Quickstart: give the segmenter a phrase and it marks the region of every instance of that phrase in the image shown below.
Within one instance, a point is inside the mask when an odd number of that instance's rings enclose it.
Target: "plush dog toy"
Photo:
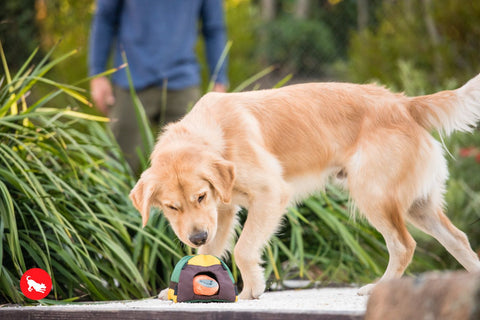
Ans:
[[[238,291],[230,270],[224,262],[212,255],[197,255],[195,256],[185,256],[177,263],[172,274],[168,292],[168,299],[174,302],[236,302],[238,299]]]

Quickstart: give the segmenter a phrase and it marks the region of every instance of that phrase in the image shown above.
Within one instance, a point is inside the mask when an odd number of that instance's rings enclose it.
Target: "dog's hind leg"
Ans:
[[[415,201],[408,212],[408,221],[421,230],[437,239],[463,266],[467,270],[471,272],[480,271],[480,263],[479,258],[476,253],[472,250],[470,244],[466,235],[452,224],[448,217],[444,214],[441,203],[434,203],[431,196],[428,198]]]
[[[417,244],[407,230],[405,216],[414,198],[411,194],[412,179],[417,171],[412,171],[409,159],[417,153],[415,149],[411,148],[412,142],[408,137],[393,135],[389,132],[378,131],[375,136],[376,143],[361,146],[352,157],[350,164],[347,168],[348,176],[348,186],[352,200],[357,208],[382,235],[385,241],[389,255],[387,268],[380,281],[393,279],[401,277],[411,261]],[[370,284],[360,288],[358,294],[363,295],[370,294],[375,284]],[[380,141],[378,137],[382,137]]]
[[[385,272],[379,281],[389,280],[401,277],[411,261],[413,256],[416,244],[406,227],[401,208],[397,205],[395,201],[391,201],[390,203],[379,206],[375,212],[369,211],[371,209],[362,210],[361,204],[356,204],[366,215],[370,223],[381,233],[385,240],[389,255],[389,261]],[[359,289],[358,295],[369,295],[375,284],[369,284]]]

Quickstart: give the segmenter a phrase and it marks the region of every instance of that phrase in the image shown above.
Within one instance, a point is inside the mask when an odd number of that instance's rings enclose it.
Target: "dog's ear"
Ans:
[[[130,192],[129,196],[132,202],[135,207],[140,213],[142,217],[142,224],[144,228],[148,221],[150,213],[150,209],[153,204],[154,196],[156,190],[148,181],[148,168],[142,175],[135,186]]]
[[[235,180],[235,167],[233,163],[229,161],[223,160],[213,161],[211,171],[208,175],[207,180],[213,187],[220,197],[221,201],[226,204],[230,203],[234,184]]]

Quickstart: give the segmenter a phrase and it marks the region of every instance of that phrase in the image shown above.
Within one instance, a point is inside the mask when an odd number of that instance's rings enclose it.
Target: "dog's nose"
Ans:
[[[203,231],[199,232],[190,236],[189,239],[193,244],[199,246],[205,244],[208,237],[208,233],[206,231]]]

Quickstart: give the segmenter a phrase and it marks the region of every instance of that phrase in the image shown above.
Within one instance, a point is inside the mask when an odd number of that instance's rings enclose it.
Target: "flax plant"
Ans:
[[[64,93],[84,105],[89,105],[85,92],[74,85],[61,84],[45,77],[48,71],[75,53],[76,50],[50,62],[50,53],[36,66],[29,65],[36,53],[36,50],[14,76],[10,74],[6,58],[0,44],[0,53],[4,74],[0,82],[0,302],[22,303],[29,302],[19,290],[19,279],[26,270],[36,267],[46,270],[52,276],[53,286],[51,294],[41,302],[88,300],[112,300],[148,297],[167,285],[165,281],[173,268],[174,260],[185,254],[160,215],[146,228],[142,230],[140,217],[128,199],[128,192],[134,184],[134,180],[111,134],[102,123],[106,118],[80,112],[65,107],[51,108],[55,97]],[[44,83],[51,89],[49,93],[29,103],[27,96],[38,83]],[[104,76],[117,70],[111,69]]]

